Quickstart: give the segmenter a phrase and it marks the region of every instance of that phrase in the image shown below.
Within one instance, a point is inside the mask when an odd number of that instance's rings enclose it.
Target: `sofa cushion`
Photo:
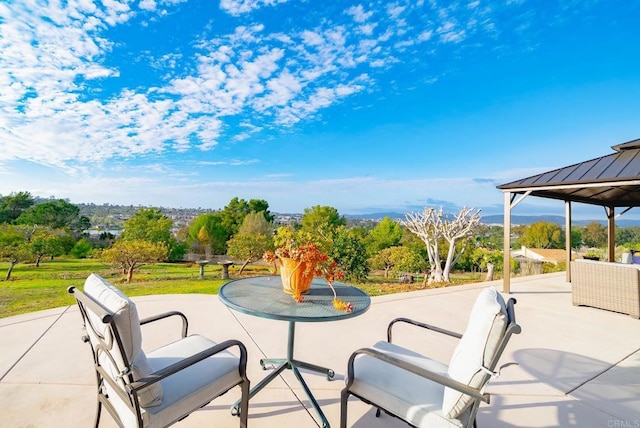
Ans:
[[[122,343],[124,353],[127,359],[131,363],[134,380],[138,380],[152,373],[153,371],[142,348],[142,339],[139,318],[135,304],[117,288],[100,276],[92,273],[86,280],[84,286],[84,292],[110,311],[114,313],[113,318]],[[157,383],[139,392],[139,398],[141,406],[146,407],[159,405],[162,400],[163,391],[161,384]],[[113,379],[117,378],[120,372],[107,357],[103,356],[100,363],[111,372]],[[89,314],[92,318],[92,325],[105,327],[99,333],[103,335],[107,334],[108,327],[102,324],[93,314]],[[116,355],[113,355],[118,365],[123,365],[123,361]]]
[[[471,312],[467,327],[454,352],[448,369],[448,373],[450,377],[460,382],[475,388],[480,387],[489,375],[481,369],[489,365],[497,350],[498,345],[507,328],[508,320],[505,301],[495,288],[491,287],[482,291],[478,297]],[[451,388],[445,388],[442,408],[443,414],[450,418],[456,418],[463,412],[472,401],[472,397]]]

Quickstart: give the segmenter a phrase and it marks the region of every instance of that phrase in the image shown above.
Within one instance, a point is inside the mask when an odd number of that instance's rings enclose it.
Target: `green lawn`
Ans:
[[[9,281],[0,281],[0,318],[75,304],[73,297],[66,291],[69,286],[82,286],[87,276],[94,272],[106,278],[129,296],[135,296],[159,294],[186,294],[190,293],[217,294],[218,290],[227,280],[221,280],[221,266],[208,264],[205,268],[205,279],[199,279],[199,266],[194,263],[161,263],[140,267],[134,274],[133,283],[126,283],[121,272],[108,267],[98,260],[86,259],[58,259],[42,261],[38,269],[32,264],[17,264]],[[417,278],[415,284],[400,284],[392,279],[387,279],[378,273],[372,273],[366,283],[355,285],[373,296],[422,289],[421,278]],[[477,282],[483,280],[483,274],[460,273],[452,276],[453,284]],[[242,276],[261,275],[268,274],[267,268],[262,266],[248,266]],[[4,279],[9,263],[0,262],[0,278]],[[229,273],[232,279],[238,278],[239,265],[230,267]]]
[[[134,272],[133,283],[125,283],[121,271],[113,269],[96,260],[62,259],[42,262],[37,269],[33,264],[17,264],[9,281],[0,281],[0,318],[46,309],[74,304],[74,298],[65,291],[70,286],[82,286],[87,276],[94,272],[106,278],[129,296],[135,296],[155,294],[177,294],[192,293],[217,294],[218,289],[228,280],[221,280],[221,267],[216,265],[205,266],[205,279],[199,279],[199,266],[194,263],[162,263],[144,266]],[[9,263],[0,263],[0,277],[4,279]],[[267,274],[266,270],[253,269],[246,274]],[[230,274],[233,279],[240,267],[230,267]]]

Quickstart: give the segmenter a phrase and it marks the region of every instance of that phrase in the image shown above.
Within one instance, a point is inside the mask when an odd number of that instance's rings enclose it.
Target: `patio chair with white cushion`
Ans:
[[[197,334],[187,336],[187,318],[180,312],[169,312],[139,321],[136,305],[118,289],[97,274],[92,274],[85,280],[84,293],[71,286],[68,291],[74,295],[79,307],[86,333],[82,340],[90,343],[97,377],[97,408],[95,426],[99,425],[102,405],[121,427],[162,427],[170,425],[186,417],[236,386],[241,387],[240,426],[246,428],[249,390],[250,383],[246,375],[247,354],[245,346],[237,340],[228,340],[219,344]],[[182,318],[182,338],[146,354],[141,348],[142,338],[141,325],[174,316]],[[237,348],[239,357],[229,352],[229,348]]]
[[[352,354],[348,362],[346,385],[341,394],[341,428],[347,428],[347,402],[350,395],[354,395],[363,401],[377,407],[376,416],[380,416],[380,409],[403,420],[414,427],[475,427],[475,419],[481,402],[489,403],[489,394],[484,391],[490,379],[497,375],[495,369],[511,335],[520,333],[521,327],[516,323],[514,309],[515,300],[511,299],[506,303],[501,295],[492,287],[482,291],[474,304],[465,333],[461,335],[444,329],[404,318],[395,319],[389,324],[387,332],[388,340],[378,342],[371,348],[359,349]],[[392,327],[397,323],[406,323],[460,339],[448,366],[404,347],[392,343]]]

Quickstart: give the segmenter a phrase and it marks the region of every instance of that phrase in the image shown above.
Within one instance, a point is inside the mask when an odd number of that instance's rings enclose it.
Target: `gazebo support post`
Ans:
[[[606,210],[608,222],[608,262],[615,262],[615,208],[612,206],[605,208]]]
[[[566,282],[571,282],[571,252],[571,230],[572,220],[571,216],[572,214],[570,201],[565,201],[565,237],[566,259]]]
[[[510,250],[511,244],[510,240],[511,232],[511,192],[505,190],[504,195],[504,211],[503,228],[504,232],[503,247],[503,292],[509,294],[510,292],[510,278],[511,274],[510,255]]]

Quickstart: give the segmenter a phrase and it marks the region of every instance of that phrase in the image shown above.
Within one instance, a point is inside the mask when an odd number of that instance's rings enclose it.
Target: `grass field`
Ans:
[[[132,283],[124,282],[122,273],[107,266],[96,260],[82,259],[43,261],[38,268],[31,264],[17,264],[9,281],[0,281],[0,317],[5,317],[40,310],[74,304],[74,298],[66,291],[69,286],[82,286],[87,276],[92,272],[100,274],[122,290],[126,295],[133,296],[156,294],[178,294],[193,293],[216,294],[218,290],[226,281],[221,279],[221,267],[215,265],[205,267],[205,279],[199,279],[199,266],[194,263],[161,263],[143,266],[135,272]],[[9,264],[0,263],[0,273],[4,279]],[[232,266],[229,274],[235,273]]]
[[[32,264],[17,264],[9,281],[0,281],[0,318],[52,308],[75,304],[73,297],[66,291],[69,286],[81,287],[89,274],[95,272],[107,279],[129,296],[135,296],[159,294],[217,294],[218,290],[227,280],[221,279],[221,267],[217,265],[206,265],[204,279],[199,279],[200,267],[194,263],[161,263],[144,266],[135,271],[132,283],[126,283],[121,272],[105,265],[98,260],[86,259],[55,259],[41,262],[40,267],[36,267]],[[372,296],[421,289],[425,288],[419,280],[413,284],[400,284],[391,279],[385,279],[380,274],[372,273],[366,283],[355,285]],[[456,274],[453,278],[455,284],[483,281],[482,274],[467,274]],[[241,277],[268,274],[268,269],[264,266],[248,266]],[[8,263],[0,263],[0,278],[4,278],[9,267]],[[229,269],[231,279],[238,278],[239,266],[235,265]]]

